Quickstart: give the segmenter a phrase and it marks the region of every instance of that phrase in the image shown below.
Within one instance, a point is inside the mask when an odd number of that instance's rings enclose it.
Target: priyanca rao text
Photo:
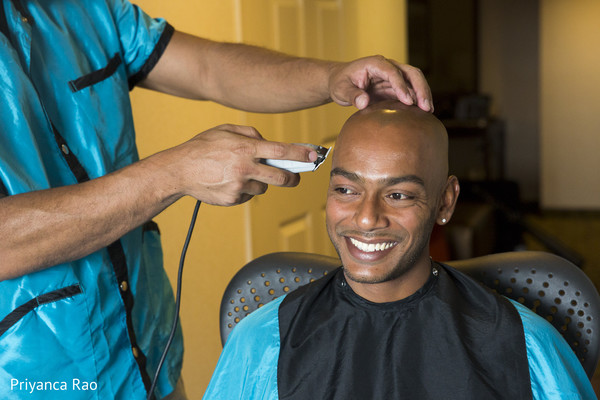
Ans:
[[[75,378],[70,381],[29,381],[28,379],[22,380],[12,378],[11,381],[11,391],[19,391],[32,393],[38,391],[38,392],[49,391],[93,391],[97,390],[97,383],[92,381],[92,382],[81,381],[80,379]]]

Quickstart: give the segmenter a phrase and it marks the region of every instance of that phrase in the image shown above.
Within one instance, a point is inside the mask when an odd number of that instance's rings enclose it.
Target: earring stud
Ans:
[[[443,225],[444,224],[447,222],[447,219],[444,218],[443,217],[441,221]]]

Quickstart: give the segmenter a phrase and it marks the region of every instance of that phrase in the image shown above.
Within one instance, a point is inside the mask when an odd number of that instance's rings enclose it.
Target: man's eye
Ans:
[[[402,193],[393,193],[389,195],[390,198],[394,200],[405,200],[410,198],[411,197],[407,195]]]
[[[344,187],[338,187],[340,188],[336,188],[335,191],[341,194],[351,194],[353,193],[351,189]]]

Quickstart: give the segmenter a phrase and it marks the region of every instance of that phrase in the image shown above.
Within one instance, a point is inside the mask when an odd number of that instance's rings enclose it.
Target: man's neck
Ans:
[[[346,280],[354,292],[361,297],[369,301],[376,303],[384,303],[397,301],[409,297],[425,285],[432,272],[431,259],[428,257],[416,263],[410,270],[409,270],[397,278],[392,280],[380,283],[362,283],[353,281],[346,276]]]

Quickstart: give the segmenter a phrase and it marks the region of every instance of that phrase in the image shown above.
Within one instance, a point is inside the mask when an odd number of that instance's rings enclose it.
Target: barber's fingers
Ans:
[[[315,150],[303,145],[269,141],[265,140],[255,128],[247,126],[231,125],[225,125],[218,128],[223,130],[245,136],[250,140],[242,140],[240,144],[233,151],[246,156],[252,161],[251,167],[245,168],[238,170],[240,179],[246,182],[251,182],[253,186],[259,184],[266,184],[262,192],[259,187],[256,191],[249,192],[243,189],[244,193],[249,193],[255,195],[264,193],[266,190],[266,185],[271,185],[283,187],[290,187],[297,186],[300,180],[299,174],[290,172],[285,170],[269,166],[263,164],[263,160],[270,159],[290,160],[304,162],[315,162],[318,156]]]
[[[289,160],[305,162],[315,162],[318,156],[315,150],[303,145],[278,142],[264,140],[260,134],[253,127],[241,126],[228,126],[228,130],[232,132],[238,133],[256,140],[252,140],[247,143],[247,147],[241,152],[247,152],[249,156],[253,158],[254,169],[245,171],[244,178],[255,184],[266,184],[263,191],[250,193],[254,195],[261,194],[266,190],[266,185],[271,185],[283,187],[290,187],[297,186],[300,180],[299,174],[290,172],[285,170],[269,166],[263,164],[263,159],[270,159]]]
[[[305,162],[314,162],[317,157],[315,150],[306,146],[264,140],[257,130],[251,127],[236,125],[220,125],[197,135],[193,139],[165,153],[170,157],[169,168],[174,171],[172,176],[176,177],[175,185],[183,193],[194,197],[208,204],[229,206],[241,203],[248,200],[253,196],[264,193],[269,185],[288,187],[296,186],[300,180],[300,175],[288,171],[272,167],[264,164],[264,159],[284,159]]]
[[[416,104],[426,111],[433,111],[431,92],[424,76],[418,68],[399,63],[393,60],[389,60],[381,56],[372,56],[356,60],[349,63],[342,63],[333,68],[330,77],[330,97],[337,103],[343,105],[354,104],[357,108],[362,109],[372,102],[382,99],[396,99],[408,105]]]
[[[400,63],[394,60],[388,60],[392,63],[402,72],[404,79],[408,84],[407,87],[411,96],[419,107],[427,111],[433,112],[434,108],[432,100],[432,95],[431,90],[421,70],[410,65]]]
[[[246,185],[246,187],[244,191],[244,193],[252,196],[264,194],[267,190],[268,188],[268,184],[259,181],[253,180],[249,180]]]
[[[330,92],[333,100],[343,105],[348,105],[353,104],[360,109],[364,108],[374,100],[370,97],[379,84],[383,82],[392,87],[393,89],[391,98],[399,100],[407,104],[413,104],[413,101],[409,93],[407,84],[404,80],[396,65],[390,62],[382,56],[371,56],[352,61],[348,63],[342,63],[332,70],[332,75],[330,78]]]
[[[215,203],[221,205],[229,205],[227,206],[243,204],[251,199],[255,196],[264,194],[268,189],[269,184],[255,180],[250,180],[246,181],[242,188],[238,189],[237,195],[232,198],[230,198],[229,203]],[[297,182],[296,180],[295,186],[299,180],[299,176]],[[297,175],[296,173],[291,175]]]
[[[300,175],[297,173],[293,173],[286,170],[258,163],[255,168],[252,174],[248,176],[252,180],[265,183],[269,185],[284,187],[293,187],[298,185],[300,181]]]
[[[256,152],[255,156],[260,159],[268,159],[289,160],[305,162],[312,162],[316,161],[318,156],[315,150],[307,146],[279,142],[275,142],[263,140],[263,141],[256,141]]]
[[[264,140],[261,134],[253,127],[240,125],[227,124],[214,128],[216,129],[241,135],[251,139],[256,139],[258,140],[242,141],[234,150],[259,160],[266,159],[279,159],[306,162],[315,162],[318,156],[315,150],[309,147],[296,144],[270,141]]]
[[[242,125],[228,124],[224,124],[213,128],[215,130],[219,130],[234,133],[245,136],[250,138],[261,139],[264,137],[259,133],[257,129],[251,126]]]
[[[391,59],[385,59],[385,62],[380,63],[380,69],[372,69],[371,86],[369,92],[378,98],[389,98],[389,93],[394,92],[393,96],[405,104],[410,105],[416,104],[425,111],[432,111],[432,97],[430,89],[424,76],[419,69],[409,65],[400,63]]]
[[[246,184],[243,190],[241,190],[237,199],[230,205],[237,205],[242,204],[248,201],[254,197],[254,196],[263,194],[268,190],[268,185],[264,183],[252,180],[249,180]]]

